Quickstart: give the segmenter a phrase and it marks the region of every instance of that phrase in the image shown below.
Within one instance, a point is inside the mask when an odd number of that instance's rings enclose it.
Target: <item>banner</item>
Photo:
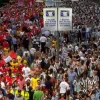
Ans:
[[[58,8],[58,29],[59,31],[63,31],[72,30],[72,8]]]
[[[45,6],[48,7],[54,7],[55,3],[54,0],[45,0]]]
[[[7,57],[2,59],[0,62],[0,67],[9,62],[13,59],[16,59],[17,58],[17,54],[12,50]]]
[[[71,0],[72,2],[75,1],[80,1],[78,0]]]
[[[44,17],[43,15],[44,19],[44,28],[47,30],[53,31],[57,31],[57,8],[44,8],[43,11]]]
[[[44,0],[36,0],[36,2],[44,2]]]
[[[7,63],[11,61],[12,59],[16,59],[17,58],[17,54],[12,50],[9,55],[9,56],[4,59],[5,63]]]

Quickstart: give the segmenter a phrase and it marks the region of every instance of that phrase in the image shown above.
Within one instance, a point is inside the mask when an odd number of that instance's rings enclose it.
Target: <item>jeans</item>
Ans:
[[[73,94],[74,89],[73,84],[73,82],[70,82],[69,86],[70,84],[70,96],[74,95]]]
[[[86,40],[90,38],[90,32],[86,32],[85,36]]]

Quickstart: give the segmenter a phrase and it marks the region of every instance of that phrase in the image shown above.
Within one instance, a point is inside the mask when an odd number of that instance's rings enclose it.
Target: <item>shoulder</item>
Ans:
[[[37,80],[40,80],[40,78],[37,78]]]

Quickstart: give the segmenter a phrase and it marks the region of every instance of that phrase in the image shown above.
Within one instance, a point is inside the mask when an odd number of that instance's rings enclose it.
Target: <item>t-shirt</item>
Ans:
[[[20,80],[19,78],[18,82],[20,90],[22,90],[25,84],[24,78],[23,80]]]
[[[9,48],[9,46],[8,42],[4,41],[2,46],[4,47],[2,48]]]
[[[28,76],[30,71],[30,68],[28,67],[23,67],[22,70],[23,71],[25,76]]]
[[[41,37],[40,38],[40,42],[46,42],[47,40],[48,39],[44,36],[43,36]]]
[[[38,90],[34,92],[33,99],[36,100],[42,100],[41,97],[42,99],[43,93],[43,92],[39,90]]]
[[[70,89],[69,84],[66,82],[64,81],[60,83],[60,93],[66,93],[66,91]]]
[[[33,89],[35,90],[38,85],[38,82],[36,82],[40,79],[38,78],[32,78],[31,83]]]
[[[76,76],[77,76],[76,72],[68,72],[68,78],[70,82],[73,82]]]
[[[15,64],[12,60],[10,63],[10,65],[13,67],[17,67],[19,65],[18,62],[15,62]]]

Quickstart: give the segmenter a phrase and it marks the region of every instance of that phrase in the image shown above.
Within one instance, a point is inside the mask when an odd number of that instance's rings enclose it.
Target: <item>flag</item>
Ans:
[[[13,51],[11,51],[8,57],[4,59],[4,62],[7,63],[11,61],[12,59],[16,59],[17,58],[17,54]]]
[[[17,54],[12,50],[10,53],[10,57],[13,59],[17,58]]]

